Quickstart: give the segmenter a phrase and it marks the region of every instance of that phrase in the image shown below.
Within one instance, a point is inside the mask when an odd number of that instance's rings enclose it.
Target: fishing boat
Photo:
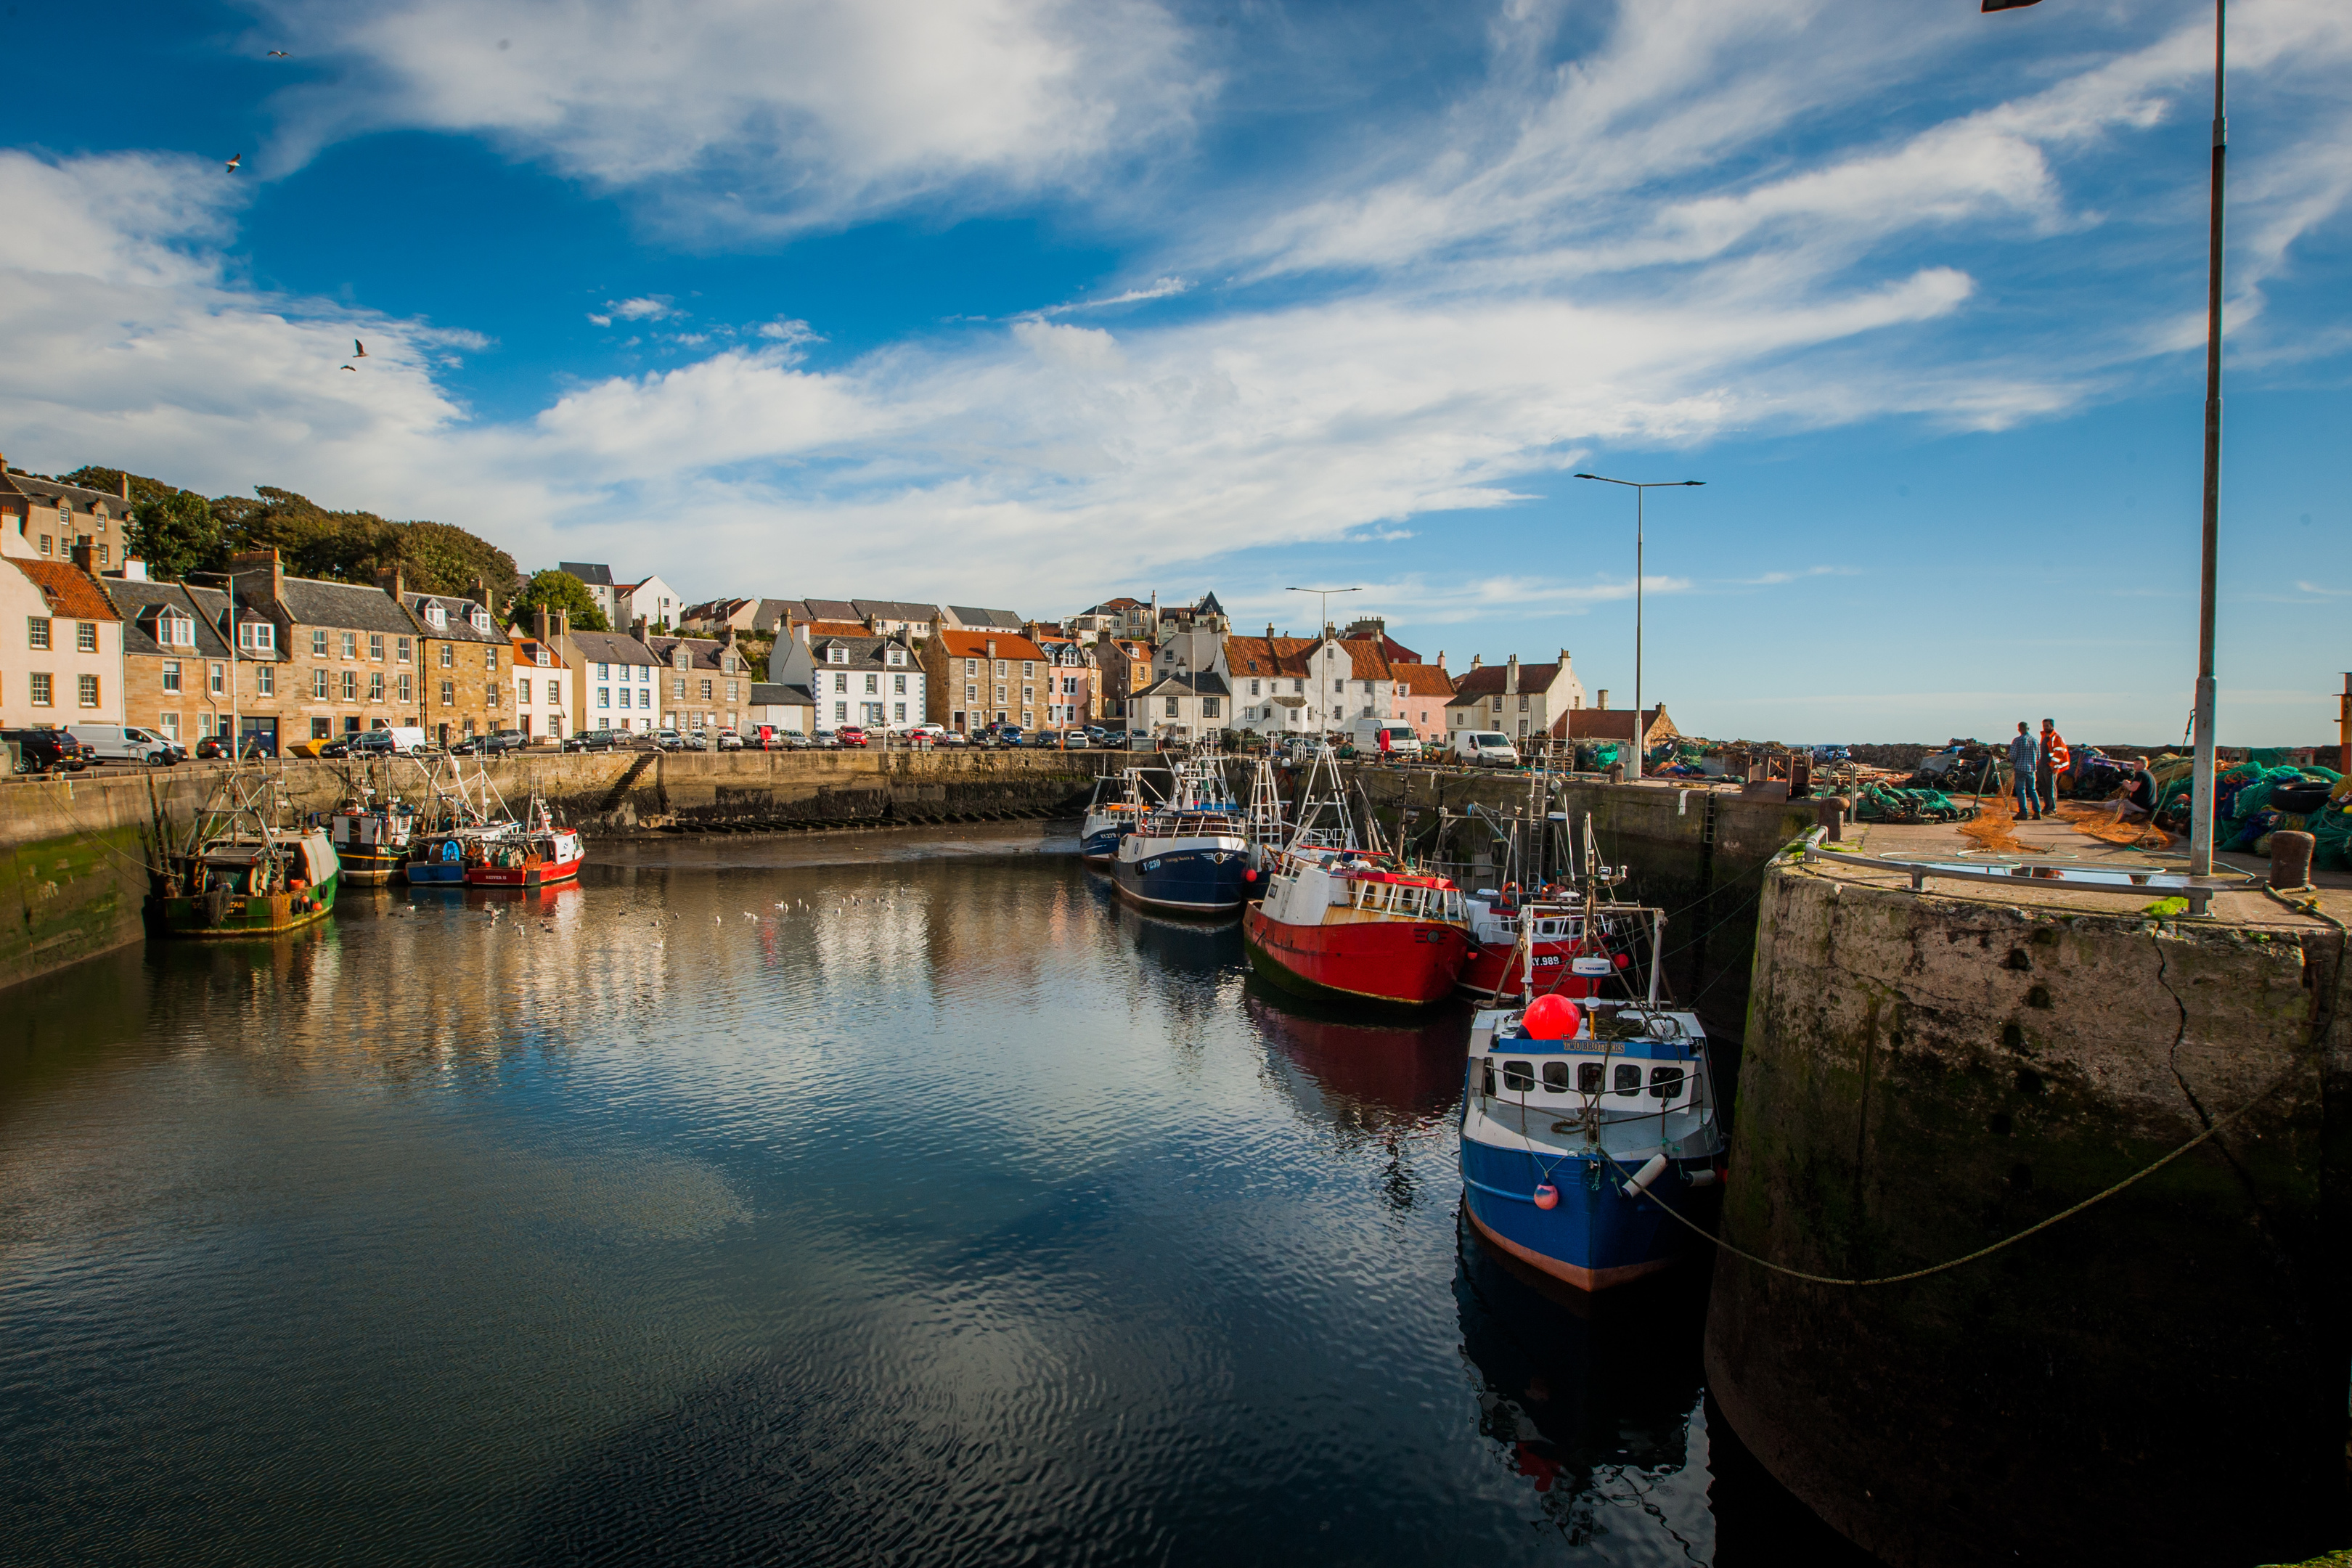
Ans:
[[[198,817],[184,848],[164,854],[161,868],[152,872],[148,912],[152,928],[168,936],[215,939],[277,936],[324,920],[334,907],[341,879],[339,858],[327,833],[319,827],[288,828],[277,825],[284,814],[274,781],[231,770]]]
[[[526,826],[484,846],[481,859],[466,864],[465,879],[469,887],[531,889],[575,879],[585,858],[582,836],[568,826],[557,825],[545,801],[534,797],[526,813]]]
[[[1543,1273],[1586,1291],[1612,1288],[1668,1268],[1687,1251],[1693,1238],[1686,1226],[1705,1190],[1719,1184],[1725,1145],[1707,1039],[1695,1013],[1661,1005],[1656,963],[1665,921],[1662,910],[1599,901],[1588,894],[1585,927],[1641,931],[1646,944],[1647,984],[1636,992],[1611,957],[1586,954],[1571,963],[1608,985],[1578,1003],[1550,992],[1477,1013],[1470,1035],[1461,1124],[1460,1154],[1466,1216],[1483,1240]],[[1522,951],[1532,938],[1533,916],[1521,912]]]
[[[406,860],[417,821],[415,808],[401,801],[377,799],[371,789],[363,796],[348,799],[323,821],[341,865],[343,880],[357,885],[378,886],[389,883]]]
[[[1081,829],[1081,858],[1089,864],[1108,865],[1116,858],[1118,840],[1139,826],[1153,805],[1142,768],[1127,768],[1115,774],[1098,775],[1086,810]]]
[[[1223,781],[1223,758],[1204,752],[1179,764],[1171,798],[1146,813],[1139,826],[1118,840],[1112,864],[1115,884],[1121,896],[1147,907],[1193,913],[1223,913],[1242,907],[1255,874],[1248,863],[1249,845],[1244,822]]]
[[[1243,920],[1245,948],[1254,968],[1271,983],[1301,995],[1423,1006],[1450,994],[1470,952],[1470,932],[1462,892],[1449,878],[1412,866],[1378,847],[1360,849],[1333,753],[1327,745],[1317,756],[1304,785],[1297,823],[1288,845],[1267,861],[1263,897],[1250,904]],[[1368,816],[1363,836],[1373,838],[1377,832]]]
[[[490,848],[521,831],[483,767],[470,786],[460,770],[445,783],[437,774],[427,779],[428,801],[422,822],[414,831],[401,872],[411,886],[457,888],[467,885],[468,868],[487,862]]]

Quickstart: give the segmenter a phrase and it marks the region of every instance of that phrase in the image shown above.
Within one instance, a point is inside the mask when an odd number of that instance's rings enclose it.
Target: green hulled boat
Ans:
[[[259,798],[268,791],[247,789],[234,774],[225,784],[225,795],[201,813],[187,849],[165,855],[163,869],[153,872],[148,908],[152,929],[166,936],[216,938],[273,937],[323,920],[333,910],[341,879],[340,860],[326,831],[319,827],[285,829],[271,824]]]

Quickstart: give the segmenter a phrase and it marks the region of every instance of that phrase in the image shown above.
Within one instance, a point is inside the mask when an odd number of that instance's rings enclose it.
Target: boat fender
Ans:
[[[1647,1195],[1647,1189],[1666,1169],[1669,1163],[1664,1154],[1653,1155],[1622,1188],[1625,1195],[1633,1199]]]
[[[1688,1184],[1696,1187],[1704,1187],[1717,1185],[1720,1178],[1717,1172],[1710,1167],[1687,1173]]]
[[[1244,882],[1255,882],[1258,877],[1255,869],[1245,869],[1242,876]]]
[[[1558,1205],[1559,1198],[1558,1188],[1549,1181],[1536,1185],[1532,1196],[1535,1206],[1542,1210],[1550,1210]]]

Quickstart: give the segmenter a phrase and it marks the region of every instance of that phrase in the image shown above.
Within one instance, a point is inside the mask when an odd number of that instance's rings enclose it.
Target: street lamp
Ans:
[[[1643,507],[1644,492],[1651,488],[1703,488],[1705,481],[1664,481],[1644,482],[1629,481],[1590,473],[1578,473],[1575,479],[1611,483],[1636,489],[1637,501],[1636,605],[1635,740],[1632,776],[1637,780],[1644,774],[1646,746],[1646,717],[1643,703]]]
[[[1330,595],[1353,593],[1364,591],[1360,586],[1338,588],[1287,587],[1286,591],[1315,594],[1318,595],[1318,647],[1322,638],[1328,635],[1331,626],[1328,615],[1328,598]],[[1318,700],[1328,703],[1327,694],[1317,692]],[[1337,717],[1336,711],[1326,716]]]
[[[2189,868],[2193,876],[2210,876],[2212,868],[2215,768],[2215,626],[2221,413],[2221,369],[2224,205],[2227,130],[2225,98],[2226,0],[2215,0],[2214,94],[2210,174],[2208,317],[2198,674],[2194,700],[2194,732]],[[1983,13],[2023,7],[2039,0],[1981,0]]]

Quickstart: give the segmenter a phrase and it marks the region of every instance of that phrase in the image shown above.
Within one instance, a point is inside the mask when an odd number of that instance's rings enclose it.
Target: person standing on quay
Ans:
[[[2060,777],[2071,769],[2071,753],[2067,744],[2054,728],[2054,721],[2046,717],[2042,721],[2039,739],[2042,755],[2037,774],[2038,794],[2044,809],[2054,812],[2057,804]]]
[[[2040,819],[2043,812],[2037,792],[2037,774],[2041,763],[2040,748],[2026,721],[2018,721],[2016,736],[2008,744],[2007,760],[2012,773],[2019,819]]]

